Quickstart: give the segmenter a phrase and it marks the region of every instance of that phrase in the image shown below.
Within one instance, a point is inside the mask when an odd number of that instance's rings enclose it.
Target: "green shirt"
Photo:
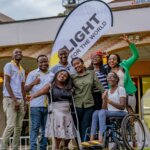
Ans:
[[[76,107],[82,108],[82,107],[86,108],[94,106],[94,102],[92,94],[94,88],[96,88],[100,90],[102,93],[104,90],[104,89],[101,83],[100,83],[95,75],[95,73],[91,70],[86,70],[86,72],[85,73],[81,75],[77,74],[72,76],[73,83],[74,89],[75,90],[74,95],[75,103]]]
[[[133,64],[138,59],[139,55],[139,54],[135,45],[136,44],[131,43],[129,46],[132,53],[132,55],[129,59],[125,60],[122,61],[119,65],[125,70],[124,83],[124,87],[126,91],[127,94],[132,94],[136,92],[136,88],[130,76],[129,70]]]

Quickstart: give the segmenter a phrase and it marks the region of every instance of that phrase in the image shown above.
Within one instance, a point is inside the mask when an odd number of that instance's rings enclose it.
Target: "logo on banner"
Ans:
[[[110,29],[113,24],[113,18],[112,13],[110,9],[107,4],[102,1],[96,0],[90,0],[92,1],[87,1],[81,4],[72,11],[69,15],[64,21],[57,34],[52,51],[50,62],[51,67],[52,66],[58,63],[58,50],[62,48],[65,48],[69,50],[69,60],[70,62],[72,58],[77,57],[82,57],[96,42],[103,35]]]

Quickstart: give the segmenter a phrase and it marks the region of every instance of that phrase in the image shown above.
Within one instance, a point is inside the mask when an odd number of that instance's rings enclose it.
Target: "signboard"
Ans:
[[[91,1],[86,1],[77,6],[66,18],[62,24],[57,34],[52,50],[52,52],[50,60],[50,65],[53,66],[57,64],[58,62],[58,50],[62,48],[65,48],[69,50],[69,60],[70,62],[72,58],[77,57],[82,57],[97,41],[103,35],[112,27],[113,23],[113,17],[112,12],[108,5],[104,2],[99,0],[89,0]]]

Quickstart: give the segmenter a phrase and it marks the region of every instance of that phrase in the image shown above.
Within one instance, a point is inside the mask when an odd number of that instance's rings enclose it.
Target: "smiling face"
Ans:
[[[13,52],[13,56],[12,57],[13,59],[18,61],[22,60],[23,54],[22,56],[22,51],[19,49],[15,49]]]
[[[102,60],[102,57],[98,55],[94,55],[93,57],[92,55],[91,61],[93,65],[100,64]]]
[[[38,58],[38,65],[39,69],[43,71],[43,72],[47,72],[47,71],[49,67],[48,58],[46,56],[42,56]]]
[[[75,69],[77,72],[78,73],[79,73],[83,72],[84,68],[84,64],[80,59],[76,59],[74,60],[73,60],[72,64]]]
[[[118,84],[119,80],[119,78],[115,73],[111,72],[107,75],[107,80],[110,86],[114,86]]]
[[[57,76],[56,79],[57,81],[62,83],[66,82],[69,77],[68,73],[65,71],[60,71]]]
[[[118,57],[115,55],[113,54],[109,56],[108,61],[108,65],[112,68],[113,68],[117,67],[119,62],[118,61]]]
[[[64,64],[62,63],[67,63],[68,59],[69,52],[67,52],[69,51],[65,49],[61,49],[58,51],[58,55],[60,62],[60,63]]]

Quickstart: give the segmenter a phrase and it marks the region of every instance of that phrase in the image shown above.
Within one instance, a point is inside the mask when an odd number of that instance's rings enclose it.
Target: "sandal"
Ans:
[[[91,144],[94,145],[103,145],[103,143],[98,140],[93,140],[88,142]]]
[[[90,147],[92,145],[88,142],[82,142],[81,145],[85,147]]]

